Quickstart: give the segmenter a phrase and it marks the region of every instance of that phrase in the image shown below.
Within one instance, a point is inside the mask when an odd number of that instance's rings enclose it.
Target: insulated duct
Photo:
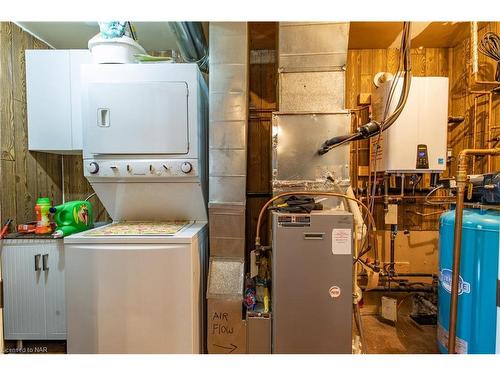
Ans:
[[[249,35],[247,22],[210,22],[209,28],[210,62],[209,88],[209,210],[210,244],[210,256],[228,257],[245,259],[245,216],[246,194],[247,144],[248,102],[249,52],[248,47]]]
[[[201,22],[169,22],[168,24],[171,31],[174,33],[181,55],[186,62],[193,63],[197,63],[201,71],[207,73],[209,65],[209,56],[208,47]]]

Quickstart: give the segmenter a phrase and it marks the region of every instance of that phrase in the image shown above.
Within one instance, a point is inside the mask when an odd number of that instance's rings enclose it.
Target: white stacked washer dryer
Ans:
[[[65,238],[68,353],[199,353],[204,351],[204,300],[207,242],[207,86],[196,64],[162,64],[86,65],[82,67],[84,133],[84,173],[115,224],[124,222],[132,228],[126,233],[103,234],[102,227]],[[137,221],[156,224],[174,221],[188,221],[176,234],[133,232]]]

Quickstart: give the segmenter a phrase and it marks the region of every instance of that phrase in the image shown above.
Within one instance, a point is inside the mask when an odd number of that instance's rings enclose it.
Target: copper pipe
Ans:
[[[427,197],[424,195],[402,195],[404,196],[398,195],[390,195],[388,196],[389,200],[405,199],[416,200],[423,200]],[[436,197],[432,199],[428,199],[431,203],[433,200],[440,201],[445,198],[449,198],[453,200],[450,202],[454,202],[454,198],[446,196],[442,196],[444,197]],[[372,197],[377,200],[383,199],[386,196],[382,195]],[[361,197],[360,200],[364,201],[368,198],[365,197]],[[441,198],[439,199],[436,198]]]
[[[355,180],[356,184],[355,185],[356,189],[357,189],[359,185],[359,157],[360,145],[360,141],[356,141],[355,143],[354,141],[356,148],[356,167],[358,170],[356,171],[355,172]],[[359,127],[361,122],[361,116],[357,114],[356,115],[357,126]]]
[[[474,83],[478,84],[482,84],[487,85],[485,84],[491,85],[493,85],[498,86],[492,89],[493,90],[497,88],[500,87],[500,82],[496,81],[487,81],[475,80]]]
[[[428,213],[424,213],[416,211],[411,210],[407,210],[404,212],[416,214],[417,215],[423,217],[431,216],[441,214],[447,211],[445,210]]]
[[[457,193],[455,213],[454,241],[453,254],[452,279],[450,310],[450,320],[448,344],[448,353],[455,354],[457,317],[458,301],[458,292],[460,268],[461,244],[464,201],[464,193],[468,178],[467,175],[467,156],[472,155],[500,155],[500,148],[495,148],[491,149],[465,149],[460,152],[458,156],[458,162],[456,178],[457,188]]]
[[[489,142],[492,138],[491,126],[492,110],[492,99],[493,95],[491,92],[489,95],[488,113],[488,117],[486,133],[488,136],[485,147],[489,147]],[[487,170],[486,172],[488,173],[492,171],[492,156],[490,153],[487,157]]]
[[[472,148],[473,150],[476,146],[476,137],[477,127],[476,129],[477,123],[477,102],[478,96],[474,96],[474,108],[473,125],[472,144]],[[472,174],[475,174],[475,157],[473,157],[472,160]]]
[[[477,74],[479,69],[478,60],[478,25],[476,21],[472,21],[470,27],[471,40],[470,42],[472,65],[472,74],[473,74],[476,81],[477,81]]]
[[[478,96],[478,97],[492,93],[491,92],[491,90],[482,90],[484,91],[478,90],[469,90],[470,95],[471,94],[474,94]],[[500,85],[500,82],[499,83]]]
[[[388,195],[389,187],[389,175],[386,171],[384,174],[384,212],[388,213],[389,209],[389,193]]]
[[[290,192],[281,193],[272,198],[268,200],[260,210],[257,222],[256,229],[255,243],[256,247],[260,247],[260,229],[263,216],[270,204],[276,200],[282,198],[286,196],[294,195],[317,196],[327,196],[338,197],[346,199],[351,200],[359,204],[367,213],[368,218],[373,226],[373,231],[377,230],[376,229],[375,221],[367,206],[364,203],[357,199],[341,193],[325,192],[299,191],[294,191]],[[375,250],[377,249],[377,243],[376,236],[373,236],[374,240]]]
[[[349,109],[349,111],[357,111],[359,112],[363,110],[369,109],[370,106],[368,105],[366,105],[364,106],[352,109]]]

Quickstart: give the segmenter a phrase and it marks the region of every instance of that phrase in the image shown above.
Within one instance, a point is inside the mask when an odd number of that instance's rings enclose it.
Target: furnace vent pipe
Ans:
[[[177,44],[179,48],[181,55],[186,62],[193,63],[197,63],[201,71],[208,73],[209,59],[208,47],[201,22],[169,22],[168,24],[170,29],[175,35]]]

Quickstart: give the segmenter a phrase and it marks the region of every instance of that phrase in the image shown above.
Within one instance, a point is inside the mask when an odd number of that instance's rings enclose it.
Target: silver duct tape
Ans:
[[[332,179],[336,182],[349,180],[349,166],[350,160],[349,145],[338,147],[323,155],[317,154],[324,141],[333,137],[350,133],[351,117],[349,112],[341,112],[332,114],[287,114],[277,113],[273,114],[272,166],[273,180],[286,181],[303,180],[325,182]]]
[[[245,92],[247,89],[247,82],[246,78],[248,74],[248,64],[212,64],[210,71],[210,83],[209,92],[213,93],[236,92]]]
[[[286,181],[280,180],[272,180],[272,187],[274,194],[282,192],[294,191],[298,191],[300,190],[304,191],[319,192],[340,192],[345,193],[346,190],[350,183],[349,180],[340,180],[336,182],[301,180]]]
[[[245,207],[241,205],[239,209],[234,209],[232,205],[224,205],[225,207],[218,208],[210,207],[209,210],[210,219],[213,223],[213,225],[210,229],[212,235],[224,238],[245,238]]]
[[[239,259],[223,258],[211,258],[209,265],[208,283],[207,292],[207,298],[241,298],[243,295],[244,273],[244,261]]]
[[[235,257],[243,260],[245,257],[245,238],[223,237],[219,237],[211,234],[210,241],[210,255],[218,257]]]
[[[211,122],[209,126],[209,147],[216,149],[246,149],[247,144],[246,140],[247,130],[247,125],[246,121],[228,121],[226,122]]]
[[[344,66],[347,60],[347,56],[349,29],[349,23],[302,22],[280,22],[279,27],[279,70],[284,71],[329,70]]]
[[[209,198],[210,202],[231,203],[244,203],[246,199],[246,141],[248,109],[248,25],[244,22],[210,22],[210,87],[209,91],[210,109],[209,117],[210,123]],[[217,232],[210,232],[220,237]]]
[[[246,176],[246,150],[244,149],[239,150],[231,149],[209,149],[209,174],[214,177],[217,176],[221,177],[224,176]]]
[[[235,92],[215,93],[211,92],[209,95],[210,108],[209,121],[246,121],[247,117],[248,100],[248,96],[246,92]]]
[[[210,64],[247,64],[248,60],[248,37],[247,22],[210,22],[209,37]]]
[[[345,91],[345,71],[330,71],[328,72],[306,72],[284,73],[279,73],[279,106],[280,112],[318,112],[323,113],[343,111],[345,107],[344,93]]]
[[[274,64],[276,61],[276,51],[274,50],[251,50],[250,53],[250,64]]]
[[[209,211],[210,233],[210,256],[223,257],[235,257],[244,259],[245,255],[245,205],[219,204],[209,204]]]
[[[230,176],[232,177],[209,176],[209,201],[216,203],[242,203],[246,201],[246,176]]]
[[[272,173],[272,179],[273,183],[276,181],[309,181],[317,183],[319,185],[326,184],[327,186],[330,182],[337,184],[350,180],[349,169],[349,164],[333,165],[317,165],[307,169],[307,166],[302,163],[298,162],[296,171],[288,166],[284,167],[273,166]]]

